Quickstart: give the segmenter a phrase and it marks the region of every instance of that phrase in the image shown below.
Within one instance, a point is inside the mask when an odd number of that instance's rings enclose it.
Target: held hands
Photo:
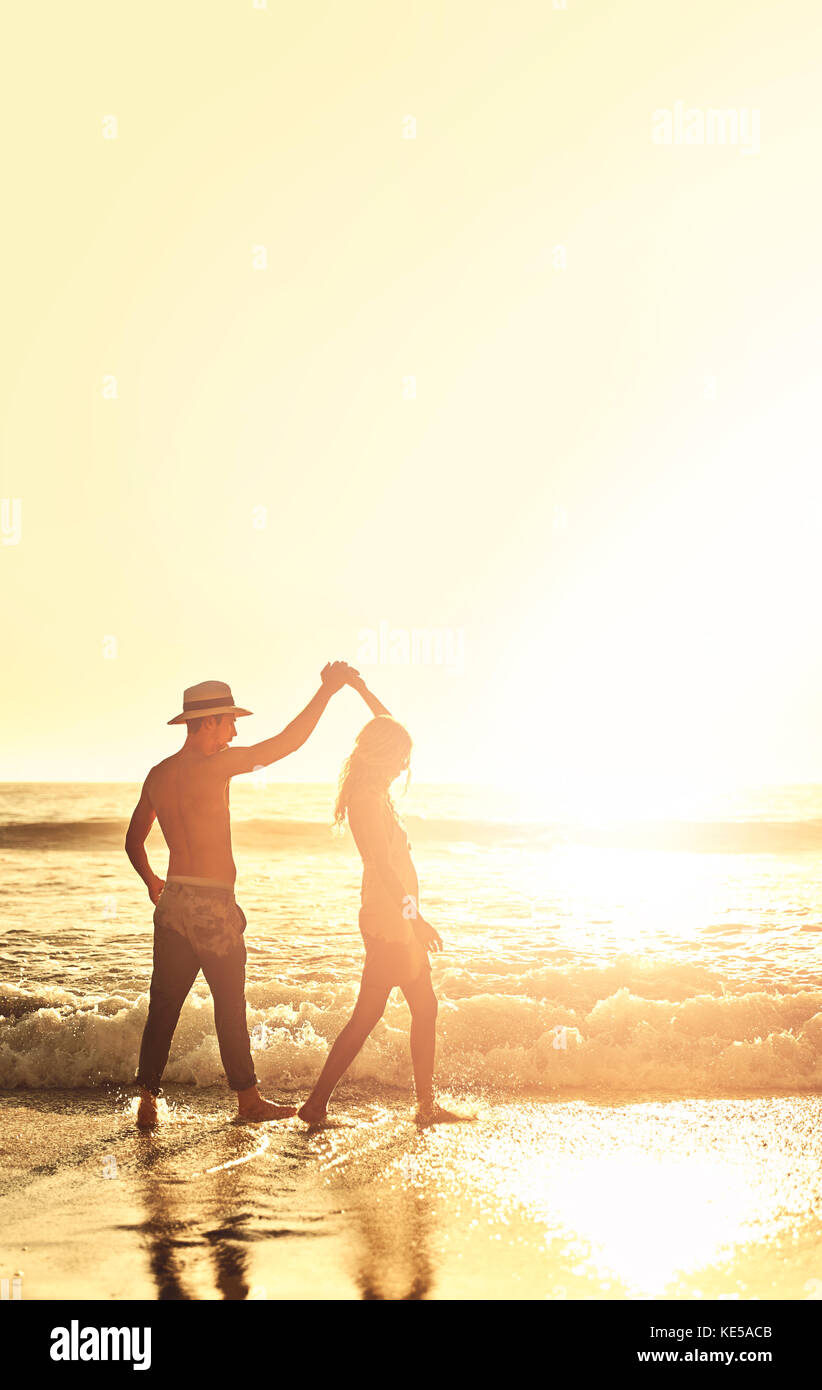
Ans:
[[[348,683],[351,676],[358,676],[357,672],[344,661],[337,661],[326,664],[321,673],[322,684],[331,693],[335,693]]]
[[[352,667],[347,662],[338,661],[326,665],[322,673],[323,686],[329,693],[333,693],[340,689],[343,684],[347,684],[361,696],[373,715],[389,715],[390,711],[370,692],[366,682],[357,669]]]

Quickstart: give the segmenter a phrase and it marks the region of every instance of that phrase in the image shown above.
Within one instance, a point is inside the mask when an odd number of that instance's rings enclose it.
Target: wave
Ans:
[[[13,822],[0,825],[0,847],[12,849],[79,848],[122,848],[128,823],[124,820],[89,819],[77,821],[47,821]],[[546,847],[561,840],[564,832],[560,826],[536,826],[463,820],[435,819],[409,816],[404,819],[409,835],[425,841],[458,845],[466,843],[503,846],[531,844]],[[267,819],[234,819],[232,823],[233,842],[251,848],[282,848],[327,849],[345,843],[330,821],[325,822],[271,817]]]
[[[437,1073],[441,1086],[505,1096],[521,1093],[632,1094],[654,1092],[707,1095],[746,1092],[812,1092],[822,1089],[822,991],[705,993],[706,979],[669,979],[670,998],[660,997],[664,966],[621,984],[618,972],[558,968],[500,990],[498,982],[474,977],[460,997],[456,979],[441,981]],[[147,1006],[146,994],[133,999],[117,994],[82,998],[65,989],[6,987],[0,1005],[0,1088],[72,1088],[132,1082]],[[326,978],[297,985],[276,981],[247,985],[248,1017],[259,1083],[275,1091],[305,1092],[315,1080],[331,1042],[350,1014],[357,985]],[[196,993],[184,1005],[164,1080],[196,1086],[224,1084],[209,996]],[[369,1088],[411,1087],[407,1010],[398,996],[349,1072],[349,1079]]]
[[[116,849],[122,853],[128,820],[32,820],[16,821],[0,826],[0,849]],[[269,820],[235,820],[231,828],[233,844],[252,849],[323,849],[338,848],[342,841],[330,824],[319,821],[273,819]],[[161,839],[160,830],[156,828],[152,834]]]
[[[406,816],[404,820],[412,841],[446,846],[457,852],[473,847],[548,849],[565,843],[585,847],[684,851],[704,853],[791,853],[822,848],[822,820],[693,822],[671,821],[600,827],[554,823],[508,822]],[[0,825],[0,848],[21,850],[64,849],[122,849],[127,820],[88,819],[84,820],[12,822]],[[232,833],[235,844],[249,849],[323,851],[340,847],[345,841],[328,822],[270,817],[266,819],[234,819]]]
[[[0,825],[0,848],[24,850],[33,849],[123,849],[128,822],[124,820],[89,819],[80,821],[52,821],[16,822]],[[340,844],[340,838],[329,823],[271,818],[267,820],[235,820],[232,825],[233,842],[253,848],[281,849],[296,847],[329,849]]]

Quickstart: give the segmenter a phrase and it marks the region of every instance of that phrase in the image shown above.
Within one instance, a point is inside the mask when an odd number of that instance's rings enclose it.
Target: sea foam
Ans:
[[[644,973],[604,970],[570,968],[532,974],[527,980],[461,982],[440,972],[437,1073],[441,1085],[511,1096],[521,1093],[665,1092],[710,1095],[741,1091],[814,1091],[822,1088],[822,992],[814,990],[726,992],[709,991],[700,972],[662,965]],[[92,1087],[103,1083],[129,1084],[133,1079],[147,1005],[147,995],[80,997],[69,989],[5,987],[0,1004],[0,1088]],[[357,984],[323,980],[291,987],[282,982],[248,984],[248,1020],[258,1078],[269,1089],[300,1093],[312,1084],[334,1037],[350,1015]],[[207,1087],[224,1081],[214,1029],[211,1001],[202,986],[185,1001],[164,1080]],[[411,1086],[407,1008],[398,992],[393,995],[384,1018],[351,1068],[349,1078],[370,1088]],[[658,992],[667,977],[671,998]]]

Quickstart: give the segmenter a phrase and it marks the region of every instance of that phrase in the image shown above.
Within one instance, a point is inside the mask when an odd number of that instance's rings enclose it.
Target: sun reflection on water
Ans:
[[[817,1146],[805,1142],[815,1123],[815,1098],[702,1100],[606,1105],[575,1102],[494,1107],[470,1132],[431,1134],[402,1171],[406,1182],[437,1197],[444,1207],[473,1203],[473,1228],[483,1227],[486,1239],[519,1246],[524,1279],[534,1288],[550,1271],[552,1297],[739,1297],[739,1288],[728,1273],[740,1251],[749,1247],[765,1251],[807,1229],[822,1196]],[[541,1231],[542,1255],[534,1247],[534,1231]]]

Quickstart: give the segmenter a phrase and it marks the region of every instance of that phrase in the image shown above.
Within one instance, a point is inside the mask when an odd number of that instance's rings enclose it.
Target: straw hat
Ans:
[[[174,725],[210,715],[229,715],[235,717],[249,715],[253,712],[235,705],[230,687],[226,684],[218,681],[205,681],[184,690],[183,712],[167,722]]]

